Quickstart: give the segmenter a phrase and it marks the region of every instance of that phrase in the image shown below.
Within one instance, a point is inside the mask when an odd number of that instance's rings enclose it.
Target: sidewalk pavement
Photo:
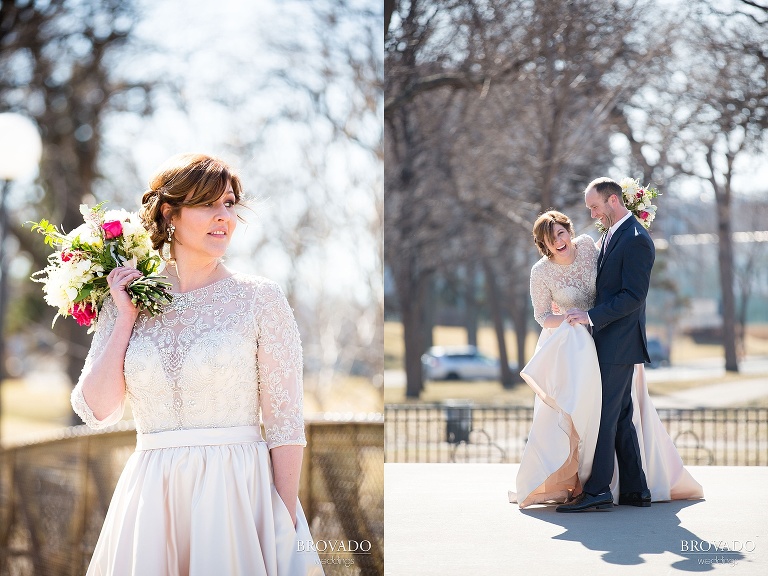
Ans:
[[[703,486],[707,500],[655,503],[649,508],[618,506],[610,510],[571,514],[556,513],[553,506],[537,506],[523,510],[508,502],[507,491],[514,488],[518,464],[385,464],[385,576],[487,576],[519,574],[553,575],[584,574],[591,576],[651,576],[692,572],[715,572],[735,576],[768,575],[768,493],[763,488],[768,482],[768,467],[687,467]]]
[[[694,388],[679,391],[666,395],[651,395],[655,408],[717,408],[733,406],[742,406],[748,402],[768,396],[768,377],[753,380],[728,382],[717,384],[705,385]]]
[[[761,398],[768,397],[768,376],[749,380],[736,380],[714,384],[706,384],[707,380],[726,377],[722,358],[703,359],[693,363],[645,371],[648,383],[679,380],[702,381],[700,386],[671,393],[667,395],[651,395],[656,408],[717,408],[733,406],[742,406],[746,403]],[[741,362],[739,367],[741,375],[768,375],[768,359],[761,357],[749,357]]]

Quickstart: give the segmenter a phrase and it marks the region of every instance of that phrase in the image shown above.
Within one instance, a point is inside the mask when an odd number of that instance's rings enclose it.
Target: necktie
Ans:
[[[609,228],[607,232],[602,245],[599,260],[599,266],[602,266],[607,250],[608,244],[611,238],[612,234]]]

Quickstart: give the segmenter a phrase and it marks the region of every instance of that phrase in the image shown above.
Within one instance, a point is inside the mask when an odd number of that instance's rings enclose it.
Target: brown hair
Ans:
[[[538,217],[533,226],[533,232],[534,242],[539,251],[542,256],[550,257],[552,253],[546,245],[545,239],[548,239],[553,242],[555,237],[554,229],[556,224],[561,224],[573,238],[574,234],[574,229],[571,220],[561,212],[553,210],[549,210]]]
[[[602,177],[596,179],[589,183],[585,190],[586,194],[593,186],[596,191],[600,195],[604,202],[607,202],[610,196],[616,194],[620,204],[624,206],[623,192],[621,186],[615,181],[607,177]]]
[[[142,205],[139,214],[145,228],[149,231],[154,249],[159,250],[167,239],[167,231],[170,220],[166,221],[162,213],[162,204],[169,204],[172,209],[171,215],[176,215],[182,207],[201,206],[215,201],[222,196],[230,182],[235,196],[235,202],[239,203],[242,196],[242,186],[239,178],[223,160],[203,154],[182,154],[170,158],[150,180],[149,189],[143,194]]]

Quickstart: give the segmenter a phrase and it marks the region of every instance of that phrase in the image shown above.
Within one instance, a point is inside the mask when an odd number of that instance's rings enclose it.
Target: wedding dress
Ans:
[[[602,389],[599,365],[592,336],[584,325],[572,326],[564,322],[557,328],[543,328],[533,357],[520,373],[535,393],[533,422],[520,464],[516,481],[516,492],[509,491],[510,502],[517,502],[521,508],[543,502],[561,502],[580,493],[591,472],[601,415]],[[703,489],[684,467],[677,450],[661,422],[648,394],[643,364],[635,365],[632,388],[633,422],[637,433],[643,468],[653,501],[703,497]],[[594,302],[598,251],[589,235],[582,235],[573,240],[576,251],[574,262],[568,265],[558,264],[544,257],[532,267],[530,283],[535,318],[542,326],[549,314],[562,313],[571,308],[590,309]],[[616,503],[619,496],[618,467],[615,463],[611,490]]]
[[[278,285],[263,278],[236,274],[199,289],[175,294],[172,303],[164,313],[153,318],[143,311],[135,323],[124,361],[126,397],[131,404],[137,431],[137,446],[121,474],[110,505],[87,574],[144,576],[227,575],[293,576],[323,573],[317,552],[307,543],[312,540],[305,515],[297,501],[297,528],[274,485],[270,449],[284,445],[306,445],[302,412],[302,353],[298,330],[290,306]],[[105,349],[118,312],[110,298],[103,306],[82,375],[87,374],[95,358]],[[82,376],[71,396],[73,408],[90,428],[103,428],[122,418],[124,403],[104,420],[97,420],[83,397]],[[260,434],[260,414],[267,438]]]

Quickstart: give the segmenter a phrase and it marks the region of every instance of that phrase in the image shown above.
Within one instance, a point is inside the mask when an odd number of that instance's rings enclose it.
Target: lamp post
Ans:
[[[0,199],[0,426],[2,422],[2,393],[1,386],[6,376],[5,353],[5,333],[4,328],[6,311],[9,298],[8,289],[8,265],[6,253],[6,243],[8,227],[8,216],[6,206],[6,201],[12,182],[34,175],[39,163],[42,151],[42,145],[37,126],[25,116],[12,113],[1,113],[0,118],[0,180],[2,184]]]

